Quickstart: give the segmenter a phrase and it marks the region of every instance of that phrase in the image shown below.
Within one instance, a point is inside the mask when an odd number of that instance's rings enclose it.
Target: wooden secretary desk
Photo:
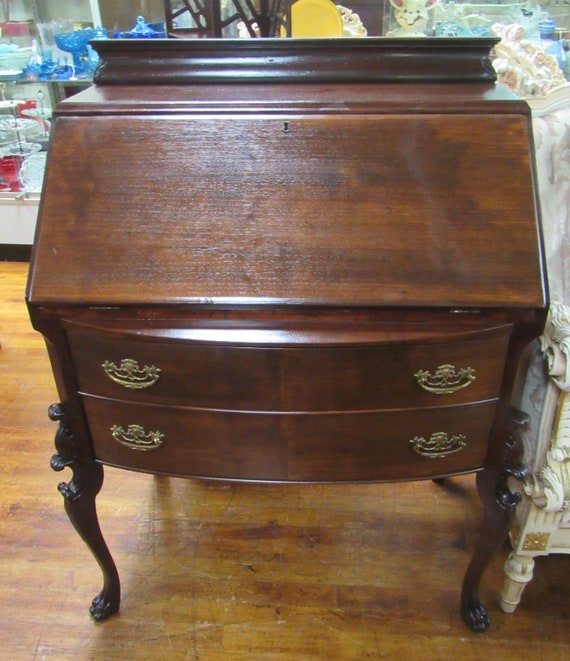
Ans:
[[[464,580],[462,617],[474,630],[483,631],[490,622],[477,594],[482,573],[508,531],[517,497],[507,486],[509,476],[522,477],[517,441],[525,416],[512,408],[521,356],[544,323],[546,298],[535,195],[529,110],[524,102],[495,86],[489,55],[492,39],[370,40],[289,40],[103,41],[95,44],[102,58],[93,87],[60,104],[56,112],[27,293],[32,325],[45,336],[61,401],[49,409],[50,418],[59,423],[52,469],[72,469],[72,479],[59,485],[70,519],[101,565],[105,585],[90,607],[97,621],[119,610],[119,576],[99,528],[94,500],[103,483],[103,464],[165,475],[273,482],[364,482],[427,479],[476,472],[485,514],[484,530]]]

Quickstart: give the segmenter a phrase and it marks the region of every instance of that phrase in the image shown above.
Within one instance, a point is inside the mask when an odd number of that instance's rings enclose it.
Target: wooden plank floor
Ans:
[[[101,525],[122,576],[123,596],[121,613],[102,625],[91,622],[87,607],[102,585],[99,569],[66,518],[56,484],[63,478],[49,469],[55,425],[47,419],[47,406],[57,399],[42,339],[31,329],[23,301],[27,264],[0,263],[0,389],[1,515],[0,554],[0,659],[19,661],[29,659],[162,659],[276,661],[393,659],[398,660],[567,660],[570,653],[570,555],[538,559],[534,577],[515,615],[500,612],[497,601],[507,547],[501,551],[483,580],[482,595],[492,617],[492,628],[485,634],[472,634],[458,616],[459,587],[480,525],[481,511],[471,476],[450,480],[439,486],[430,482],[356,486],[272,486],[211,483],[162,478],[109,469],[98,501]]]

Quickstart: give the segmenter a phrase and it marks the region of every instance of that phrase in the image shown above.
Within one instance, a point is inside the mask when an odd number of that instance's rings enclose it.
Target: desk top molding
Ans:
[[[373,82],[419,81],[426,82],[493,82],[497,79],[488,52],[499,40],[494,38],[427,38],[423,39],[368,38],[364,39],[292,39],[267,39],[245,40],[222,39],[180,40],[165,39],[147,40],[99,40],[91,43],[101,60],[93,78],[98,85],[135,84],[154,85],[223,82]]]

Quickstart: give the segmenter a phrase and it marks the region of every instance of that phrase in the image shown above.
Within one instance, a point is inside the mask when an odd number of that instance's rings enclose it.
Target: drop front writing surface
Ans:
[[[525,117],[472,115],[304,116],[247,117],[242,114],[219,117],[182,116],[159,118],[132,115],[127,118],[93,117],[56,119],[37,249],[36,270],[42,273],[35,295],[43,300],[137,303],[151,293],[155,301],[281,300],[316,304],[397,305],[435,304],[481,306],[536,304],[542,300],[537,232],[527,232],[535,223],[527,127]],[[61,282],[52,264],[66,261],[66,278]],[[508,150],[499,146],[508,135]]]

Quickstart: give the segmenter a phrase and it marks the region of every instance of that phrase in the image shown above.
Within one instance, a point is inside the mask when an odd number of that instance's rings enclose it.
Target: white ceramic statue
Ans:
[[[387,37],[421,37],[426,36],[426,32],[429,20],[429,11],[436,5],[439,0],[390,0],[390,3],[394,9],[394,17],[399,26],[387,33]]]

